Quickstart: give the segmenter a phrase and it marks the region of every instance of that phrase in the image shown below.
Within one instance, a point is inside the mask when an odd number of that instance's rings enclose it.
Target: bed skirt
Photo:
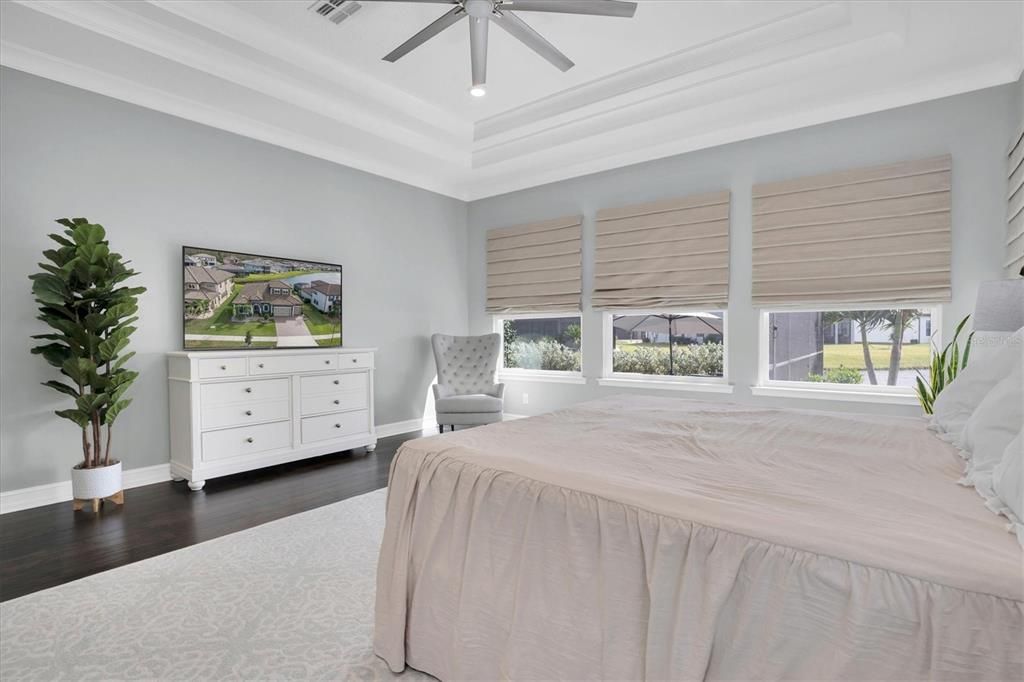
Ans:
[[[421,456],[397,456],[392,465],[385,532],[378,571],[375,650],[396,673],[407,665],[446,680],[478,679],[753,680],[786,679],[909,680],[1021,679],[1024,608],[1018,599],[961,589],[674,518],[595,495],[465,461],[452,448]]]

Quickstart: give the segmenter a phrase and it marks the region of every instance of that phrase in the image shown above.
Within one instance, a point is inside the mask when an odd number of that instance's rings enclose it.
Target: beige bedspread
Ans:
[[[927,431],[923,420],[770,409],[649,397],[614,397],[538,417],[411,441],[403,446],[392,464],[385,534],[379,562],[375,648],[395,672],[407,665],[449,679],[1021,679],[1024,624],[1022,553],[1015,540],[972,490],[955,485],[963,465],[952,448]]]

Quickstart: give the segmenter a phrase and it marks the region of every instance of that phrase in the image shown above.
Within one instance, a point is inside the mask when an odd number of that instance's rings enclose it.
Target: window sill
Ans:
[[[581,374],[570,372],[535,370],[524,370],[514,371],[504,370],[498,372],[497,379],[501,382],[513,382],[517,381],[540,382],[568,384],[582,385],[587,383],[587,379]]]
[[[878,391],[857,391],[837,389],[772,386],[751,386],[751,393],[756,396],[796,398],[822,400],[827,400],[905,405],[919,405],[918,399],[913,393]]]
[[[601,386],[628,388],[667,390],[729,394],[733,393],[733,385],[725,383],[678,380],[650,379],[613,377],[597,378],[597,383]]]

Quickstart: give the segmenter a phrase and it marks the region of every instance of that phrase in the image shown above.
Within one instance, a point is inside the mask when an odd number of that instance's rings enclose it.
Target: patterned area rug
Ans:
[[[234,679],[433,680],[411,669],[395,677],[372,652],[373,610],[377,556],[384,525],[385,490],[380,490],[0,604],[0,676],[3,680],[126,679]]]

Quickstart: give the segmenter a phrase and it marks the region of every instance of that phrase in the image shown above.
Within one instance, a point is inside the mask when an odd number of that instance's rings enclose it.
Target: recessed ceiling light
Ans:
[[[483,85],[477,85],[470,88],[469,91],[470,94],[475,97],[482,97],[486,95],[486,87]]]

